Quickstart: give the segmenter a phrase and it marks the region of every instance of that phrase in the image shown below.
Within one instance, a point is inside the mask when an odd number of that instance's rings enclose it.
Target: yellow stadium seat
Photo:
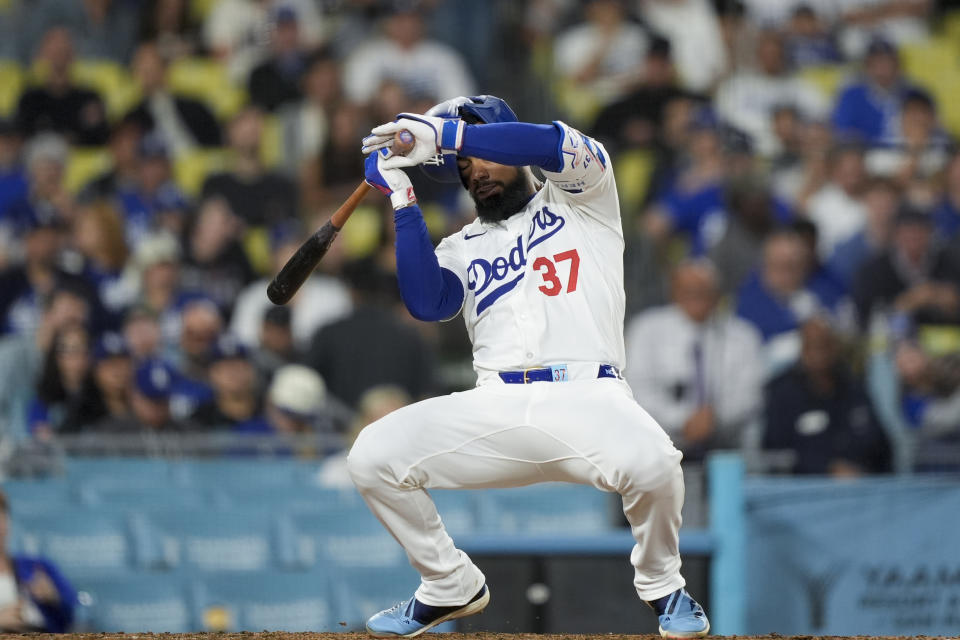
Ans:
[[[205,180],[209,174],[226,169],[229,160],[227,151],[222,149],[198,149],[183,154],[174,160],[173,171],[175,181],[182,191],[191,198],[199,195]]]
[[[277,166],[281,163],[282,149],[282,128],[279,120],[276,116],[268,115],[264,121],[264,126],[260,149],[260,159],[266,166],[272,168]]]
[[[945,14],[941,21],[942,33],[943,37],[944,37],[955,42],[960,42],[960,10],[954,10]]]
[[[379,247],[381,236],[381,222],[379,208],[371,205],[360,205],[351,216],[349,223],[345,225],[339,235],[343,250],[344,256],[350,259],[363,258],[371,255]]]
[[[168,80],[170,88],[175,92],[193,97],[206,103],[218,118],[225,120],[236,114],[246,102],[246,94],[244,90],[231,83],[225,65],[213,59],[199,58],[185,58],[173,62],[168,71]]]
[[[921,42],[903,45],[900,49],[900,54],[906,74],[912,79],[926,86],[933,87],[941,82],[945,72],[960,68],[960,43],[945,37],[935,37]]]
[[[265,227],[252,227],[247,230],[243,239],[243,245],[245,253],[251,265],[256,272],[261,275],[266,275],[270,273],[273,267],[269,233]]]
[[[584,126],[591,123],[603,105],[599,101],[593,92],[584,90],[571,80],[560,79],[553,82],[553,95],[558,105],[574,124],[578,126]]]
[[[638,212],[646,197],[649,184],[650,177],[654,167],[654,158],[650,151],[642,149],[623,151],[613,159],[614,172],[616,179],[621,205],[625,218],[630,218]]]
[[[0,61],[0,116],[5,117],[9,117],[13,115],[25,83],[25,75],[19,64],[13,61],[8,60]]]
[[[191,0],[190,5],[190,10],[191,16],[197,23],[201,23],[205,21],[219,0]]]
[[[952,326],[932,325],[926,325],[920,327],[918,331],[919,342],[925,352],[933,356],[939,356],[960,351],[960,328]]]
[[[847,77],[851,74],[851,70],[848,66],[842,65],[820,65],[803,68],[799,73],[800,78],[819,89],[822,94],[829,99],[833,99]]]
[[[79,60],[73,65],[72,74],[75,82],[96,91],[104,101],[108,116],[112,121],[121,117],[133,107],[139,99],[139,89],[126,68],[114,62],[101,60]]]
[[[72,194],[77,194],[88,182],[109,170],[113,164],[108,149],[100,147],[76,147],[71,149],[69,154],[64,181],[66,189]]]

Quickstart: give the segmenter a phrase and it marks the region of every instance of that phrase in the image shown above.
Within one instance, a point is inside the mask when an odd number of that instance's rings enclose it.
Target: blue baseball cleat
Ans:
[[[490,598],[489,590],[485,584],[476,595],[465,605],[440,607],[423,604],[414,597],[391,608],[373,615],[366,623],[367,632],[374,637],[383,638],[403,637],[408,638],[417,636],[446,621],[469,616],[480,612],[488,605]]]
[[[648,603],[658,615],[660,636],[667,638],[692,638],[705,636],[709,632],[710,626],[708,619],[701,605],[687,593],[685,589],[682,588],[668,595]]]

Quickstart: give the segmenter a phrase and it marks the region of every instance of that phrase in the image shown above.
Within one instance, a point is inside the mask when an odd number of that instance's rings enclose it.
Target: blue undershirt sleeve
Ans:
[[[395,211],[397,275],[402,298],[411,315],[422,321],[438,321],[450,319],[457,314],[463,304],[465,292],[459,277],[451,271],[440,266],[419,207],[412,205]]]
[[[525,166],[534,165],[551,172],[559,172],[563,166],[563,159],[561,151],[562,133],[556,125],[541,125],[526,123],[493,123],[481,125],[469,125],[465,127],[460,155],[480,158],[509,166]]]

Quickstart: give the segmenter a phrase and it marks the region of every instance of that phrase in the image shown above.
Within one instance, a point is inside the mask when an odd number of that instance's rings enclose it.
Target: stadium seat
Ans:
[[[72,194],[76,194],[92,180],[110,169],[112,165],[112,159],[107,149],[99,147],[73,147],[69,153],[64,182],[67,190]]]
[[[82,631],[117,632],[156,632],[182,633],[194,630],[197,625],[191,618],[191,610],[187,596],[188,592],[180,576],[167,574],[128,573],[112,576],[72,577],[72,583],[80,596],[82,607],[78,615]]]
[[[21,516],[53,514],[63,509],[79,506],[83,500],[80,488],[63,478],[51,478],[39,480],[23,480],[4,482],[2,488],[8,499],[11,511],[17,519]]]
[[[17,62],[9,60],[2,60],[0,63],[0,117],[8,118],[13,116],[25,83],[25,79],[23,70]]]
[[[130,488],[181,485],[175,466],[165,460],[155,459],[117,458],[106,457],[100,458],[92,458],[72,457],[67,460],[66,472],[68,480],[75,484],[96,488],[109,487],[119,487]]]
[[[49,558],[68,575],[74,571],[115,571],[124,569],[132,565],[134,550],[129,519],[127,515],[114,510],[100,509],[96,511],[74,507],[43,515],[18,514],[16,520],[21,542],[21,550],[28,554],[39,554]]]
[[[185,571],[249,571],[291,566],[295,561],[291,528],[281,526],[282,518],[254,510],[228,511],[205,509],[193,510],[177,509],[144,513],[149,552],[142,555],[149,566],[157,568],[179,568]]]
[[[228,165],[228,155],[225,149],[193,149],[178,156],[174,159],[173,168],[174,179],[179,188],[189,197],[196,197],[200,194],[205,180],[210,174],[225,170]]]
[[[357,492],[320,487],[296,485],[292,486],[274,486],[244,485],[242,486],[224,486],[214,489],[217,503],[226,509],[270,510],[294,513],[335,511],[351,506],[366,508]]]
[[[338,236],[344,254],[349,258],[360,258],[372,255],[375,250],[380,246],[381,238],[381,214],[376,206],[360,204],[351,216],[349,225],[345,225]]]
[[[555,533],[560,532],[581,534],[602,532],[611,529],[614,508],[610,501],[617,499],[614,494],[603,492],[592,487],[561,483],[549,483],[540,485],[510,489],[485,490],[480,496],[480,522],[483,531],[509,533]]]
[[[140,99],[139,89],[126,67],[115,62],[104,60],[79,60],[74,63],[71,71],[74,81],[78,84],[96,91],[103,100],[110,120],[117,120],[133,108]]]
[[[298,564],[309,567],[328,558],[335,566],[352,568],[359,567],[378,567],[383,568],[401,566],[407,563],[403,550],[363,504],[358,506],[333,509],[320,513],[294,513],[290,515],[293,522]]]
[[[116,486],[87,487],[83,497],[84,501],[96,507],[103,506],[121,510],[135,510],[148,512],[152,510],[197,509],[212,506],[213,498],[208,491],[192,488],[185,489],[164,485],[151,486],[153,487]]]
[[[367,619],[375,613],[409,598],[420,583],[420,577],[412,567],[406,564],[387,568],[362,567],[339,571],[335,575],[334,584],[337,606],[336,617],[338,621],[346,623],[345,631],[362,630]]]
[[[613,161],[614,170],[622,209],[625,216],[631,219],[639,214],[649,187],[650,177],[654,167],[654,159],[651,152],[645,149],[631,149],[618,154]],[[625,229],[630,225],[624,224]]]
[[[203,101],[219,119],[226,120],[236,114],[246,101],[245,91],[231,83],[226,67],[222,62],[208,58],[183,58],[172,63],[168,70],[168,83],[172,91]]]
[[[194,589],[195,614],[203,629],[209,631],[330,631],[343,629],[337,624],[336,605],[328,573],[321,571],[298,573],[267,572],[245,572],[229,576],[208,575],[198,579]]]
[[[187,481],[196,486],[216,488],[245,487],[277,487],[294,486],[300,482],[300,465],[289,460],[258,460],[254,461],[236,460],[216,460],[190,465],[186,470]]]
[[[196,23],[203,23],[207,18],[219,0],[190,0],[190,14]]]
[[[847,65],[817,65],[803,68],[798,74],[801,79],[817,88],[827,99],[832,101],[839,90],[853,71]]]

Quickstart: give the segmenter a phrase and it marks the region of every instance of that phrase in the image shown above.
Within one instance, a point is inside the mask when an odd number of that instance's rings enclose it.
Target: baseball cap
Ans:
[[[93,355],[96,363],[110,358],[121,357],[129,357],[130,354],[125,339],[117,332],[110,331],[104,333],[97,342],[95,346]]]
[[[169,151],[167,143],[160,134],[154,132],[146,135],[141,138],[138,148],[138,154],[140,158],[165,158],[169,157]]]
[[[896,226],[905,225],[912,225],[933,226],[932,216],[925,211],[909,205],[902,205],[896,215],[894,221]]]
[[[263,323],[281,327],[290,327],[292,318],[292,313],[290,308],[286,306],[271,306],[264,312]]]
[[[160,401],[169,399],[176,377],[176,373],[172,366],[162,360],[154,359],[146,361],[137,368],[134,377],[136,389],[143,395],[152,400]]]
[[[885,38],[881,37],[874,37],[869,43],[866,52],[866,57],[883,54],[896,56],[898,52],[894,44]]]
[[[158,232],[149,235],[142,239],[134,252],[134,262],[141,270],[165,262],[179,262],[180,256],[180,247],[176,238],[168,232]]]
[[[280,5],[273,10],[273,20],[275,24],[281,24],[296,23],[298,18],[296,10],[292,6],[286,5]]]
[[[235,336],[228,334],[223,334],[218,338],[213,347],[211,353],[211,363],[231,359],[237,359],[246,360],[249,355],[249,350]]]
[[[315,371],[307,366],[292,364],[281,367],[275,374],[268,390],[267,397],[272,404],[282,411],[306,418],[315,417],[322,411],[326,403],[326,386],[321,376]]]

